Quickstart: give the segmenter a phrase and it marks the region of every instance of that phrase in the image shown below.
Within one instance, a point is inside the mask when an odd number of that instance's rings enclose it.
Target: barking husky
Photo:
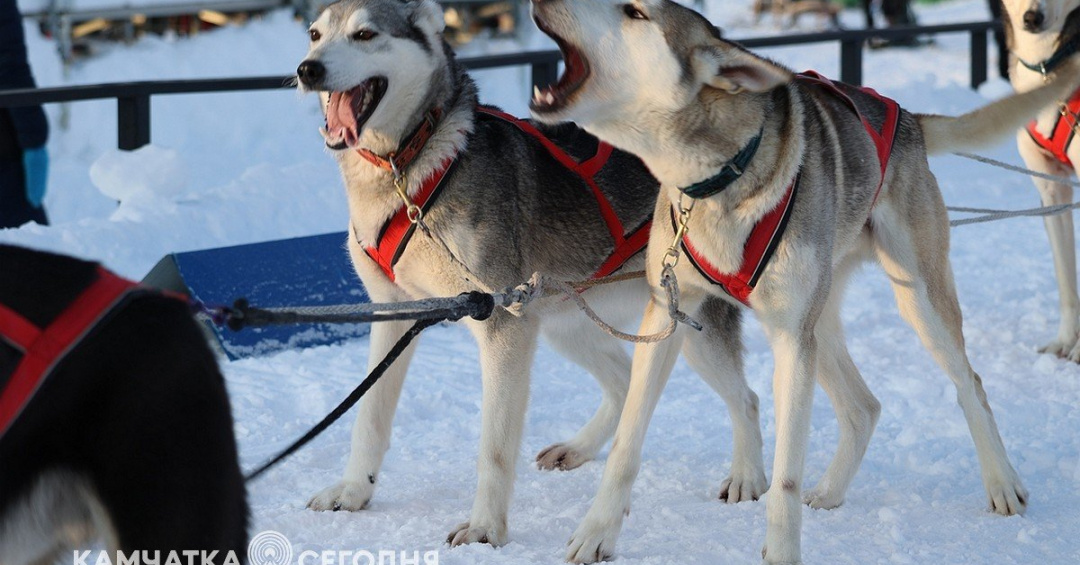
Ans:
[[[872,91],[836,85],[816,75],[796,75],[729,42],[700,15],[669,0],[533,0],[533,15],[539,27],[563,46],[568,75],[580,78],[542,90],[532,101],[533,114],[542,121],[577,120],[589,131],[641,157],[662,183],[647,258],[648,280],[656,288],[669,247],[687,255],[675,267],[686,309],[706,297],[724,297],[752,307],[765,328],[773,350],[777,445],[767,509],[768,523],[764,556],[768,563],[794,563],[800,560],[801,502],[821,509],[839,506],[863,456],[879,413],[879,404],[864,383],[847,351],[838,313],[845,282],[858,263],[876,258],[891,280],[901,312],[954,383],[975,444],[990,506],[1003,516],[1023,512],[1028,495],[1007,456],[979,378],[969,364],[964,347],[961,318],[948,259],[949,229],[945,207],[925,154],[947,151],[1006,135],[1047,104],[1076,86],[1076,65],[1062,66],[1069,80],[1008,98],[961,118],[913,115]],[[631,386],[597,498],[570,543],[569,560],[593,562],[610,556],[629,505],[647,424],[677,354],[680,338],[635,349]],[[803,468],[815,376],[832,399],[840,425],[840,446],[829,468],[817,486],[801,497]],[[661,298],[652,300],[645,311],[641,332],[654,332],[666,321]]]
[[[476,88],[442,39],[443,15],[432,0],[350,0],[329,6],[310,27],[311,49],[297,70],[301,90],[318,91],[326,108],[325,140],[342,170],[350,212],[349,252],[360,277],[374,302],[389,302],[455,294],[484,287],[498,289],[522,283],[535,271],[575,282],[622,268],[640,269],[644,259],[630,244],[639,239],[643,247],[659,186],[636,157],[616,151],[569,125],[536,130],[533,125],[478,106]],[[447,541],[454,545],[475,542],[502,544],[508,540],[507,515],[528,394],[529,374],[538,335],[543,334],[558,352],[585,368],[598,380],[604,395],[597,413],[574,438],[541,451],[536,461],[544,469],[572,469],[593,458],[613,433],[628,387],[630,360],[618,342],[601,333],[567,301],[534,302],[520,317],[502,310],[485,322],[465,322],[479,344],[483,385],[481,444],[478,465],[478,490],[470,518],[452,530]],[[721,301],[712,301],[699,315],[707,329],[687,341],[686,353],[695,369],[721,394],[730,407],[736,436],[731,476],[722,484],[722,496],[731,503],[756,498],[765,488],[756,398],[741,376],[739,313]],[[363,400],[353,431],[351,450],[342,481],[315,495],[308,506],[318,510],[362,510],[372,497],[412,349],[408,349]],[[596,287],[585,294],[606,316],[633,321],[649,292],[642,280]],[[379,362],[410,324],[383,322],[372,327],[369,366]],[[407,208],[395,187],[395,171],[404,175],[398,183],[416,208]],[[420,216],[429,235],[411,225],[407,216]]]
[[[1011,82],[1018,92],[1029,91],[1043,84],[1052,72],[1080,49],[1080,0],[1005,0],[1006,30],[1012,56]],[[1067,176],[1080,171],[1080,141],[1076,141],[1080,120],[1080,90],[1044,108],[1037,118],[1018,133],[1018,149],[1029,169],[1057,176]],[[1044,218],[1053,256],[1060,301],[1060,323],[1057,337],[1039,350],[1080,362],[1080,323],[1080,300],[1077,289],[1076,254],[1073,216],[1071,212]],[[1073,202],[1073,190],[1071,186],[1043,179],[1032,178],[1045,206],[1067,204]]]

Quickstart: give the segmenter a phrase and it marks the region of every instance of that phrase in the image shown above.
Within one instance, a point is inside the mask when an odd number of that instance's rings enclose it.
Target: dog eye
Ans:
[[[366,29],[363,29],[355,32],[351,35],[351,39],[358,41],[368,41],[374,38],[378,35],[377,33]]]
[[[312,42],[315,42],[320,40],[321,38],[321,34],[318,30],[312,29],[313,30],[309,30],[309,37]]]
[[[623,10],[627,17],[638,20],[648,20],[648,17],[639,9],[632,4],[626,4],[623,6]]]

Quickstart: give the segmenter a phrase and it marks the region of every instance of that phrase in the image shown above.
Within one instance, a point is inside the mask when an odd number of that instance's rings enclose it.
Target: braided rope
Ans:
[[[1080,187],[1080,182],[1074,180],[1070,177],[1065,177],[1047,174],[1014,165],[1001,161],[987,157],[969,153],[957,152],[954,155],[1007,170],[1050,181],[1075,187]]]
[[[1021,210],[1006,210],[952,206],[946,207],[948,211],[961,213],[982,214],[981,216],[949,221],[951,227],[991,222],[1018,217],[1043,217],[1062,214],[1080,207],[1080,202],[1075,203],[1061,204]],[[1069,177],[1056,176],[1028,169],[983,156],[967,153],[953,153],[958,156],[1007,170],[1058,183],[1075,187],[1080,187],[1080,182],[1073,180]]]

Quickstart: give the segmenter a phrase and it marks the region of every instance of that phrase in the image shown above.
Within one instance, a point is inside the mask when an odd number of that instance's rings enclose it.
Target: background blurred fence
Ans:
[[[0,107],[10,107],[100,99],[116,99],[118,104],[118,145],[120,149],[133,150],[151,143],[151,97],[158,95],[284,89],[292,87],[292,76],[259,77],[136,82],[0,91]],[[967,33],[970,37],[970,86],[976,88],[987,80],[989,32],[998,28],[998,23],[990,21],[882,29],[833,31],[735,40],[749,48],[762,48],[835,42],[839,43],[840,81],[861,86],[863,73],[863,55],[866,43],[871,39],[900,40],[943,34]],[[467,69],[476,70],[518,66],[530,66],[532,84],[542,87],[557,81],[561,53],[556,50],[461,58]]]

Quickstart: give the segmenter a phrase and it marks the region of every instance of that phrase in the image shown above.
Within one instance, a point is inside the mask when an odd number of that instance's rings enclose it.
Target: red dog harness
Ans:
[[[10,344],[23,353],[22,359],[0,391],[0,438],[4,435],[44,381],[81,340],[85,338],[137,285],[100,267],[97,279],[45,328],[40,328],[10,308],[0,304],[0,338]]]
[[[1080,126],[1080,89],[1073,94],[1073,95],[1061,108],[1049,138],[1042,135],[1037,129],[1037,121],[1030,122],[1026,129],[1032,139],[1038,146],[1052,155],[1060,162],[1073,168],[1068,152]]]
[[[590,278],[599,278],[610,275],[647,246],[651,222],[647,222],[628,234],[609,201],[599,188],[594,177],[606,164],[613,150],[610,145],[600,142],[595,155],[579,162],[556,145],[529,122],[491,108],[481,106],[476,109],[481,116],[487,116],[502,120],[515,126],[541,143],[545,148],[561,165],[577,174],[588,186],[596,199],[602,215],[614,242],[614,250]],[[395,280],[394,266],[406,248],[415,230],[415,226],[409,219],[408,210],[404,205],[384,224],[374,245],[364,247],[366,253],[376,262],[391,281]],[[425,214],[435,202],[457,163],[456,158],[450,158],[423,183],[413,201]]]
[[[682,237],[682,248],[697,271],[708,281],[723,288],[728,294],[749,307],[749,298],[760,276],[775,250],[785,230],[792,211],[801,176],[797,175],[776,207],[762,217],[753,228],[744,246],[742,264],[736,273],[722,273],[713,265],[694,247],[687,233]],[[875,145],[880,165],[881,177],[875,191],[871,206],[876,202],[883,185],[899,122],[900,109],[897,103],[869,88],[858,89],[876,99],[884,106],[885,116],[880,130],[876,129],[862,113],[856,103],[842,88],[856,88],[835,83],[813,71],[808,71],[797,76],[798,80],[808,84],[821,86],[848,105],[860,119]],[[673,228],[677,230],[675,214],[672,208],[671,219]]]

